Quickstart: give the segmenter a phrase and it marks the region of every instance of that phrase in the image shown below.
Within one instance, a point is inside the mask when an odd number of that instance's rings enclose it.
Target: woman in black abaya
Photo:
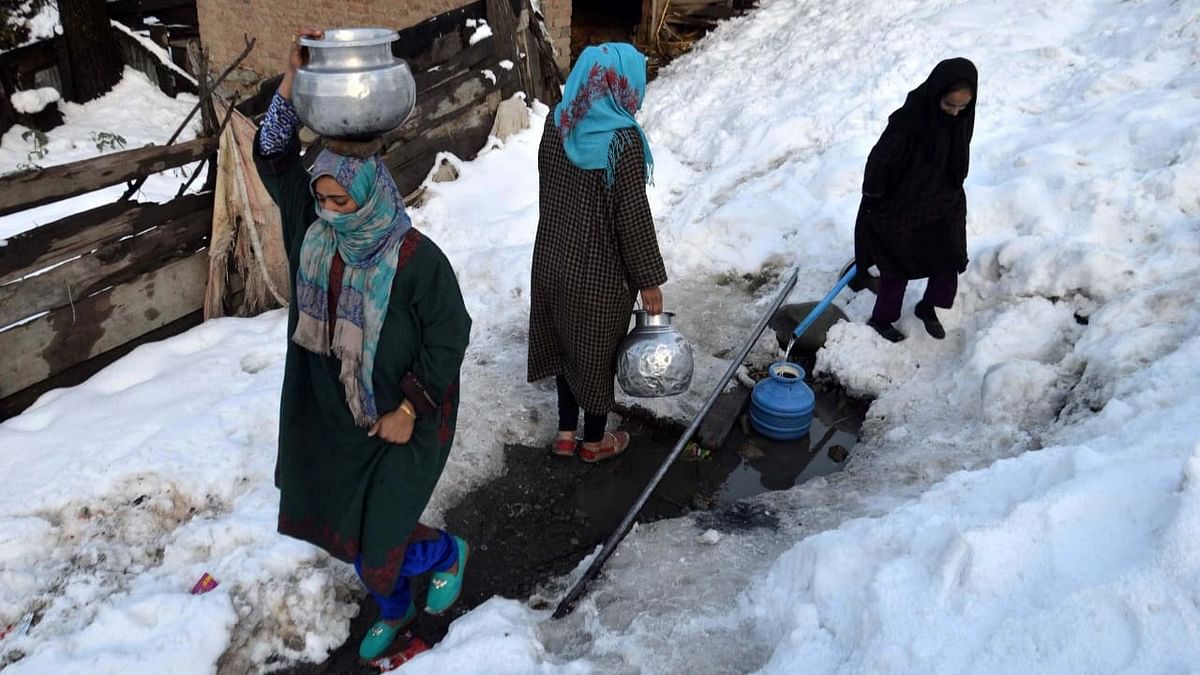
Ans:
[[[868,324],[885,338],[895,343],[906,337],[892,325],[900,316],[908,280],[928,278],[925,294],[913,311],[936,340],[946,336],[934,308],[951,308],[957,289],[957,275],[966,270],[966,199],[963,184],[968,172],[970,143],[973,134],[978,77],[975,66],[966,58],[954,58],[938,63],[925,82],[909,93],[903,106],[891,115],[887,126],[868,158],[855,234],[857,268],[865,275],[871,264],[879,268],[880,282],[873,314]]]

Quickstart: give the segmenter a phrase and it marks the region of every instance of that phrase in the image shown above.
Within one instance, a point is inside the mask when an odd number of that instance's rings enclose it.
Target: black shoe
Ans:
[[[895,328],[892,324],[888,323],[877,322],[872,319],[867,321],[867,325],[874,329],[879,335],[890,342],[897,343],[906,339],[906,336]]]
[[[928,334],[932,337],[939,340],[944,339],[946,334],[944,328],[938,319],[934,307],[923,302],[917,304],[915,308],[914,313],[917,318],[921,319]]]

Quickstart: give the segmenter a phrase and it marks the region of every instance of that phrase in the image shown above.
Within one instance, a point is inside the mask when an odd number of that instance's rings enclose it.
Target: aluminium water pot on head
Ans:
[[[293,87],[293,103],[302,122],[315,132],[330,138],[361,139],[377,136],[402,125],[415,106],[416,86],[408,64],[392,55],[391,46],[400,36],[393,30],[377,28],[328,29],[323,39],[301,37],[300,44],[308,49],[309,61],[297,71]]]

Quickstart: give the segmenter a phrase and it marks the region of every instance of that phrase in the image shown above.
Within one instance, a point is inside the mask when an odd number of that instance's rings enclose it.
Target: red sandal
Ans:
[[[610,443],[602,442],[600,446],[593,450],[584,446],[579,451],[579,456],[582,461],[589,463],[593,463],[618,456],[626,450],[630,441],[629,433],[623,431],[605,432],[605,441],[612,439]]]
[[[553,444],[552,449],[552,454],[559,457],[574,457],[578,448],[579,444],[576,439],[556,439]]]

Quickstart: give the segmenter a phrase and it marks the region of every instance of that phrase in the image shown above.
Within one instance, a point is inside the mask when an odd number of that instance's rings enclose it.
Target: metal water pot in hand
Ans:
[[[617,359],[617,379],[623,391],[630,396],[646,398],[666,397],[681,394],[688,390],[693,376],[694,362],[692,348],[687,340],[671,323],[673,314],[668,312],[652,315],[642,309],[634,312],[635,325],[620,347]]]
[[[392,55],[391,46],[399,37],[395,30],[377,28],[328,29],[322,39],[304,37],[298,42],[308,49],[309,62],[297,71],[293,87],[293,103],[302,122],[312,130],[327,137],[354,139],[376,136],[402,125],[415,106],[416,86],[408,64]]]

